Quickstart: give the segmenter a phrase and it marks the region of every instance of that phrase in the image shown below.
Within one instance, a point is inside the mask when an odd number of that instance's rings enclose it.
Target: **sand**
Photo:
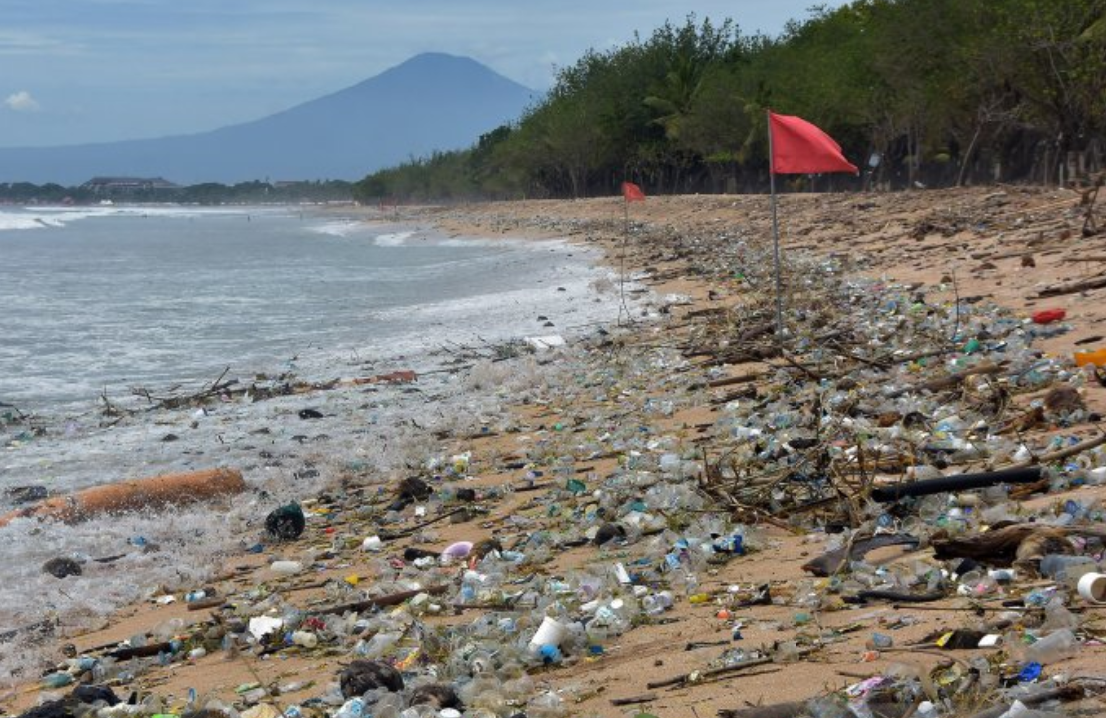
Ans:
[[[852,684],[898,664],[926,672],[943,663],[955,666],[986,650],[947,652],[904,648],[939,630],[968,625],[975,617],[968,611],[897,610],[884,603],[840,611],[817,611],[804,623],[802,607],[771,605],[734,609],[734,616],[719,618],[717,600],[699,605],[681,599],[661,624],[640,626],[607,643],[604,654],[534,671],[534,684],[562,692],[568,715],[622,716],[643,710],[661,716],[713,716],[718,710],[805,699]],[[890,194],[785,195],[779,204],[785,254],[837,258],[854,276],[917,284],[929,291],[930,301],[954,302],[955,297],[989,298],[1023,316],[1044,308],[1063,307],[1073,330],[1036,342],[1050,356],[1067,357],[1080,348],[1106,346],[1106,288],[1041,299],[1040,290],[1099,275],[1106,259],[1106,233],[1084,238],[1079,192],[1053,188],[992,187]],[[658,295],[687,296],[659,322],[641,322],[616,333],[619,351],[608,362],[647,352],[659,342],[677,343],[699,331],[704,314],[741,304],[743,288],[723,275],[700,272],[706,258],[678,239],[728,231],[756,243],[771,241],[767,196],[687,196],[650,198],[627,207],[632,227],[651,227],[649,243],[622,239],[625,207],[620,199],[495,203],[405,210],[409,219],[433,222],[457,236],[563,237],[605,250],[608,263],[640,273],[642,284]],[[231,658],[221,652],[144,671],[126,687],[163,697],[170,709],[181,707],[190,689],[231,702],[237,685],[314,681],[312,686],[271,699],[280,708],[319,694],[351,657],[340,652],[290,650],[260,659],[243,653]],[[519,486],[524,470],[503,468],[510,458],[549,438],[554,424],[573,425],[600,410],[611,413],[619,397],[601,399],[565,392],[575,403],[565,403],[554,393],[542,404],[515,407],[518,432],[484,437],[443,438],[442,453],[472,451],[477,476],[465,484],[476,488]],[[275,577],[267,567],[275,552],[290,555],[327,543],[327,529],[356,536],[374,530],[363,517],[340,515],[328,522],[310,521],[305,535],[293,544],[261,555],[235,555],[211,584],[224,596],[263,585],[286,592],[302,607],[327,601],[321,588],[304,588],[326,578],[357,574],[372,582],[374,556],[353,551],[324,572],[290,578]],[[764,523],[754,527],[762,550],[711,568],[700,576],[700,591],[725,593],[727,587],[771,584],[774,595],[792,595],[815,586],[799,566],[822,551],[825,538]],[[750,650],[837,628],[836,639],[809,657],[669,689],[650,689],[647,684],[704,668],[727,647]],[[180,603],[135,605],[94,630],[58,637],[58,645],[73,644],[79,652],[114,643],[176,618],[188,624],[206,620],[211,611],[191,611]],[[543,523],[542,492],[518,492],[489,503],[491,511],[466,522],[438,524],[433,547],[512,534],[506,518],[521,514]],[[634,417],[628,421],[649,422],[653,431],[689,440],[709,435],[718,407],[705,404],[679,407],[671,416]],[[633,558],[636,547],[615,551],[586,546],[559,552],[541,571],[552,576]],[[1061,667],[1070,675],[1100,671],[1103,647],[1091,645]],[[868,558],[873,562],[906,566],[925,560],[930,551],[887,548]],[[1106,496],[1102,487],[1033,498],[1025,508],[1046,508],[1070,495],[1085,503]],[[7,712],[18,713],[41,697],[36,685],[15,690],[0,703]],[[1082,392],[1089,411],[1106,412],[1106,389],[1091,382]],[[871,655],[865,645],[875,630],[892,634],[896,648]],[[616,457],[586,461],[588,474],[600,480],[617,468]],[[726,376],[754,374],[769,366],[762,361],[721,367]],[[472,622],[483,610],[466,608],[460,615],[427,618],[431,624]],[[641,390],[663,401],[669,392],[665,368],[658,368],[654,387]],[[647,694],[654,698],[632,707],[613,706],[610,700]],[[1086,423],[1066,431],[1066,435],[1093,436],[1097,428]],[[1023,437],[1032,442],[1060,430],[1046,425]],[[388,542],[386,556],[400,555],[410,539]],[[742,621],[741,641],[731,641],[734,619]],[[892,628],[891,622],[907,617],[909,625]],[[694,364],[679,371],[706,373]]]

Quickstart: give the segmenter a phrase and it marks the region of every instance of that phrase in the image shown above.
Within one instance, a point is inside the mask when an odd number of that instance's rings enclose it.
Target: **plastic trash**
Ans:
[[[1094,572],[1086,572],[1078,579],[1077,590],[1082,599],[1095,604],[1106,604],[1106,574]]]
[[[1026,660],[1046,665],[1074,656],[1079,650],[1081,645],[1071,629],[1062,629],[1056,631],[1028,646],[1025,652]]]
[[[303,565],[300,561],[286,560],[277,560],[270,565],[270,569],[275,573],[283,575],[293,575],[299,573],[303,570]]]
[[[1095,572],[1098,567],[1093,558],[1086,556],[1079,556],[1050,554],[1043,557],[1040,562],[1039,570],[1042,575],[1058,581],[1065,581],[1074,587],[1084,574]]]
[[[555,648],[559,648],[566,634],[566,628],[563,624],[552,617],[546,616],[529,642],[529,646],[532,651],[537,651],[546,646],[551,646]]]

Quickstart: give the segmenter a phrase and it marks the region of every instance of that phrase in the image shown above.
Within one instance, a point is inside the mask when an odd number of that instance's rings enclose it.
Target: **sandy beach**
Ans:
[[[603,291],[634,297],[617,317],[564,347],[500,357],[457,355],[460,380],[503,388],[493,420],[473,417],[466,432],[417,426],[441,464],[378,477],[349,470],[327,486],[301,483],[306,529],[292,542],[265,536],[263,518],[278,504],[257,498],[256,532],[231,548],[207,581],[148,588],[149,599],[91,627],[56,627],[44,639],[59,663],[82,655],[103,662],[124,641],[170,646],[147,657],[113,660],[106,676],[73,667],[73,680],[110,685],[121,699],[137,692],[136,714],[182,714],[207,706],[258,718],[333,715],[342,704],[336,677],[354,658],[378,658],[401,669],[408,686],[437,681],[457,688],[468,716],[705,716],[833,695],[837,704],[893,696],[901,716],[928,701],[943,715],[969,714],[997,701],[996,688],[1027,663],[1020,637],[1061,614],[1038,607],[993,624],[1005,604],[1055,584],[1016,564],[1013,578],[961,593],[932,548],[935,537],[980,535],[990,524],[1010,519],[1102,528],[1104,487],[1085,477],[1106,463],[1101,445],[1051,463],[1041,485],[1014,497],[992,490],[909,505],[896,514],[867,497],[873,487],[933,473],[951,475],[1003,469],[1103,435],[1106,385],[1072,362],[1076,352],[1106,348],[1106,212],[1075,190],[1010,186],[879,194],[783,195],[780,209],[788,338],[774,342],[770,213],[768,196],[653,197],[625,206],[620,198],[495,203],[399,210],[406,221],[428,223],[458,237],[562,238],[600,250],[618,275]],[[1082,644],[1072,655],[1046,661],[1041,677],[1103,676],[1102,609],[1060,590]],[[807,562],[874,530],[884,516],[917,542],[880,548],[826,577],[803,569]],[[0,710],[13,716],[68,692],[25,674],[0,702]],[[523,650],[544,615],[580,628],[544,663]],[[887,584],[901,593],[923,593],[922,576],[945,593],[931,603],[844,599]],[[943,649],[938,638],[959,629],[1003,636],[996,647]],[[433,493],[396,506],[399,483],[412,475],[427,481]],[[257,639],[249,624],[262,615],[285,622],[269,639]],[[424,715],[387,699],[371,715]],[[444,562],[437,557],[459,541],[475,544],[467,556]],[[672,606],[650,614],[644,606],[669,590]],[[1033,314],[1063,308],[1063,320],[1038,324]],[[298,561],[301,569],[286,575],[271,567],[276,560]],[[405,593],[412,597],[375,608],[364,601]],[[622,532],[598,546],[595,535],[610,525]],[[58,580],[58,590],[80,590],[80,576]],[[185,594],[203,590],[205,604],[189,603]],[[615,616],[612,626],[594,622],[604,610]],[[372,536],[382,537],[379,551],[362,548]],[[1069,551],[1102,551],[1092,540]],[[723,541],[740,535],[742,551]],[[361,601],[359,610],[331,610]]]

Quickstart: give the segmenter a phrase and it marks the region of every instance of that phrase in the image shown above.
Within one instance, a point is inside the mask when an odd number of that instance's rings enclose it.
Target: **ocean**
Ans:
[[[116,207],[0,209],[0,514],[15,507],[8,490],[29,485],[57,494],[128,478],[222,466],[241,469],[251,490],[216,512],[201,506],[68,525],[20,518],[0,531],[0,681],[32,677],[51,656],[24,628],[44,622],[88,626],[126,603],[150,599],[156,585],[187,589],[210,577],[219,559],[258,542],[264,514],[284,501],[307,498],[344,472],[356,471],[366,482],[384,481],[398,470],[437,460],[430,428],[473,431],[497,428],[505,398],[518,399],[547,379],[549,370],[532,356],[499,363],[490,358],[526,336],[564,335],[569,342],[618,317],[618,297],[596,251],[559,241],[450,237],[422,224],[310,209],[266,208]],[[411,369],[421,376],[414,385],[367,385],[254,401],[249,394],[232,394],[205,407],[162,408],[145,397],[193,394],[219,379],[272,384],[274,376],[319,383]],[[82,575],[60,580],[41,571],[45,560],[75,558],[84,568]],[[308,423],[298,413],[312,407],[323,417]]]

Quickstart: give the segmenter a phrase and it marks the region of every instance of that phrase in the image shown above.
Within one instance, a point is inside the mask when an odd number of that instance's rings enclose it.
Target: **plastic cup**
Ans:
[[[555,619],[547,616],[543,620],[529,644],[531,648],[536,649],[546,645],[551,645],[559,648],[566,632],[565,626]]]
[[[1090,603],[1101,604],[1106,603],[1106,574],[1090,572],[1083,575],[1079,580],[1077,586],[1077,590],[1081,597]]]

